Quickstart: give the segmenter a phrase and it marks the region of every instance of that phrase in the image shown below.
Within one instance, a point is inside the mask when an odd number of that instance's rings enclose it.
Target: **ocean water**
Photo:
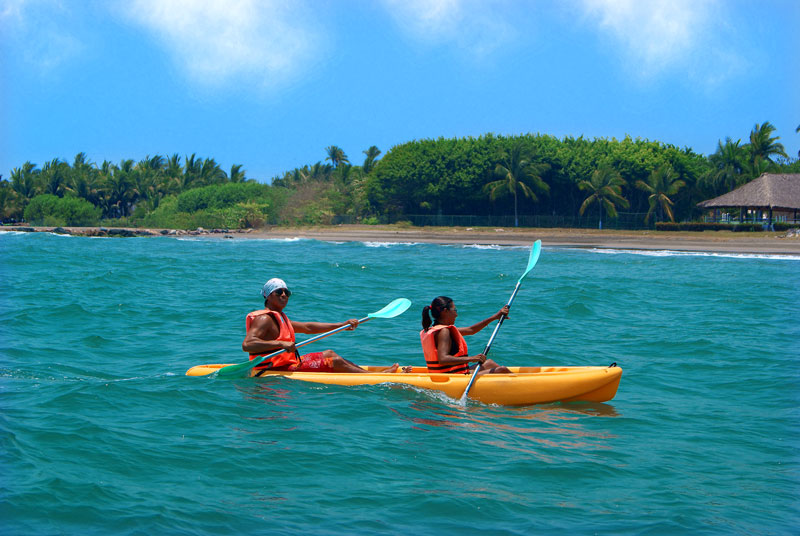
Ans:
[[[561,249],[544,245],[538,264],[526,279],[492,348],[492,358],[507,365],[620,365],[624,371],[617,397],[605,404],[574,403],[512,408],[470,403],[465,407],[440,394],[387,385],[349,388],[272,379],[225,380],[184,376],[193,364],[245,361],[241,348],[245,313],[261,307],[260,287],[268,277],[283,277],[294,292],[286,312],[295,319],[336,322],[374,312],[398,296],[412,299],[412,309],[396,319],[378,319],[306,347],[308,351],[330,348],[359,364],[422,364],[418,335],[421,308],[440,293],[456,300],[460,324],[472,324],[502,307],[527,264],[529,248],[197,238],[94,238],[0,232],[0,533],[5,535],[60,534],[482,534],[799,534],[800,502],[800,258]],[[492,327],[468,338],[473,350],[484,347]]]

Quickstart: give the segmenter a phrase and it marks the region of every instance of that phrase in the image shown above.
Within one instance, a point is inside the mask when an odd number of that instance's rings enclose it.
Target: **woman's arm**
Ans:
[[[452,341],[450,333],[448,329],[441,329],[434,335],[436,342],[437,352],[437,356],[440,363],[446,365],[451,365],[468,363],[473,362],[479,362],[483,363],[486,359],[485,354],[478,354],[474,356],[453,356],[450,352]]]
[[[486,327],[490,323],[495,320],[499,320],[503,316],[508,317],[509,312],[509,308],[506,304],[503,308],[493,315],[471,326],[463,328],[457,328],[462,335],[472,335],[477,333]]]

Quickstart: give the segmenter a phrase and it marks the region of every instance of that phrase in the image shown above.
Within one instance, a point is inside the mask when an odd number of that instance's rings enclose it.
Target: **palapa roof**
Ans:
[[[800,209],[800,174],[771,174],[765,173],[756,179],[736,189],[721,196],[698,203],[700,208],[720,208],[743,207],[762,209]]]

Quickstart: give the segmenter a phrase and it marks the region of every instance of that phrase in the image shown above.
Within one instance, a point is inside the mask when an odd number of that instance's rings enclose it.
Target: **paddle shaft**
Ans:
[[[332,330],[307,339],[295,345],[296,349],[327,337],[340,331],[347,329],[350,325],[350,323]],[[287,350],[279,350],[272,353],[252,360],[252,367],[254,367],[266,360],[285,352]],[[359,325],[371,319],[369,316],[358,320]]]
[[[484,355],[488,356],[489,351],[494,340],[500,328],[507,315],[502,315],[495,327],[491,336],[483,352]],[[466,397],[474,382],[481,367],[481,363],[478,363],[466,388],[463,397]],[[521,278],[517,283],[507,304],[508,307],[510,308],[521,285]]]
[[[517,282],[506,306],[510,308],[525,276],[531,271],[538,261],[541,250],[541,240],[536,240],[532,246],[528,264],[526,269]],[[504,314],[496,325],[484,351],[483,354],[488,356],[488,353],[496,335],[505,318]],[[481,363],[478,363],[468,384],[462,396],[462,400],[465,400],[474,382],[481,367]]]
[[[216,377],[225,378],[239,377],[240,373],[248,371],[268,359],[279,355],[286,350],[280,350],[243,363],[225,366],[216,371]],[[371,313],[365,317],[357,321],[360,324],[365,322],[371,318],[392,318],[401,314],[409,308],[411,304],[410,300],[403,298],[397,298],[378,311]],[[295,343],[295,348],[298,348],[336,333],[349,327],[349,323],[306,340],[300,343]]]

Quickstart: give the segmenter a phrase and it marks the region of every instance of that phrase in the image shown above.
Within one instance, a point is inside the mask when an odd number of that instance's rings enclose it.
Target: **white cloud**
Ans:
[[[611,36],[620,46],[628,67],[642,77],[649,78],[677,68],[703,78],[710,83],[716,83],[727,78],[727,74],[739,67],[739,60],[724,47],[720,45],[720,30],[724,30],[725,19],[718,9],[716,0],[579,0],[587,19],[597,24],[600,30]]]
[[[401,29],[420,42],[431,44],[451,43],[478,58],[486,57],[512,40],[516,34],[516,30],[500,13],[499,6],[506,2],[483,0],[383,0],[384,5]]]
[[[291,7],[279,0],[133,0],[124,4],[123,12],[129,19],[153,33],[165,46],[178,66],[195,81],[205,86],[220,86],[228,84],[253,84],[264,87],[280,85],[287,82],[307,67],[317,46],[317,37],[307,27],[308,18],[297,5]]]

